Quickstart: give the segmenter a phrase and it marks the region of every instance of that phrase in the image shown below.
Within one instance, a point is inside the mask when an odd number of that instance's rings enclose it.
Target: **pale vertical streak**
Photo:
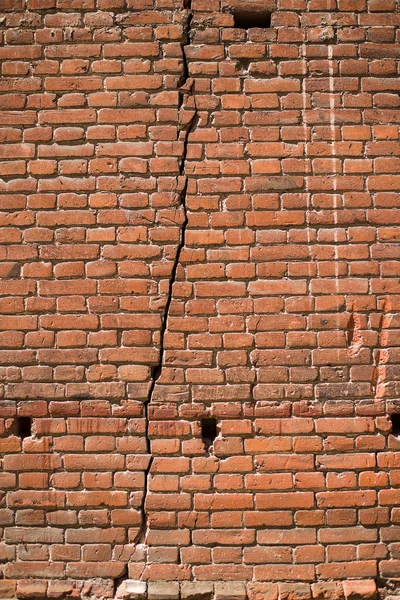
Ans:
[[[339,241],[338,234],[338,211],[340,204],[340,194],[337,193],[337,183],[336,160],[337,153],[336,148],[335,130],[336,126],[334,83],[335,83],[334,76],[333,45],[329,43],[328,48],[328,71],[329,75],[328,79],[329,83],[329,120],[330,126],[331,148],[332,175],[333,199],[333,212],[334,234],[334,249],[335,289],[336,301],[339,294],[339,268],[338,245]],[[336,328],[339,329],[339,315],[337,311],[337,319]]]
[[[306,49],[306,45],[304,41],[301,46],[301,57],[303,60],[303,64],[302,95],[302,122],[303,128],[304,148],[305,170],[305,175],[304,179],[305,185],[306,202],[305,219],[307,235],[308,256],[311,258],[311,235],[310,222],[311,200],[308,185],[308,175],[310,174],[307,169],[308,169],[309,160],[308,151],[307,124],[306,115],[307,109],[306,78],[307,72]]]
[[[311,250],[311,226],[310,222],[311,202],[311,196],[309,190],[308,177],[312,175],[312,171],[309,167],[308,144],[308,132],[306,115],[307,111],[307,103],[306,78],[308,70],[307,63],[306,43],[305,38],[301,46],[301,58],[303,62],[303,69],[302,88],[301,92],[302,96],[302,123],[303,127],[304,149],[305,170],[304,183],[304,188],[306,200],[305,215],[305,220],[307,240],[307,245],[309,261],[308,286],[308,296],[311,292],[312,264],[313,258]],[[307,319],[307,330],[309,330],[309,319]]]

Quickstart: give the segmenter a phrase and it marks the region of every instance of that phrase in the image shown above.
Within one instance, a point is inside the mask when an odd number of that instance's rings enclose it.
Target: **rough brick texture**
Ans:
[[[391,414],[400,412],[400,143],[400,14],[396,0],[268,0],[264,7],[272,12],[270,28],[234,28],[234,10],[247,5],[250,13],[261,6],[252,0],[121,0],[0,0],[0,109],[0,276],[0,413],[1,489],[0,598],[112,598],[118,591],[125,598],[248,600],[373,599],[377,590],[400,581],[400,438],[392,431]],[[202,418],[217,419],[217,439],[203,443]]]

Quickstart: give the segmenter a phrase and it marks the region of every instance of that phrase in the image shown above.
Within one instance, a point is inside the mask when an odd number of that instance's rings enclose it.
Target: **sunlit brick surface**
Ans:
[[[399,77],[400,15],[395,0],[288,0],[266,1],[193,0],[191,6],[171,0],[0,0],[0,141],[0,365],[1,489],[0,598],[113,598],[125,580],[151,582],[144,595],[151,600],[181,599],[251,600],[370,599],[391,581],[400,581],[400,436],[392,429],[391,414],[400,412],[400,211]],[[269,28],[234,28],[233,10],[243,7],[272,14]],[[217,439],[201,439],[204,418],[216,420]]]

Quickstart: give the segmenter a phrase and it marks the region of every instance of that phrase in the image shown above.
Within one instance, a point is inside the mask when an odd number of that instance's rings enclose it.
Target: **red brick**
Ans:
[[[393,0],[283,1],[270,6],[272,27],[242,30],[221,3],[198,0],[189,8],[143,0],[0,0],[5,17],[2,38],[0,201],[0,324],[1,434],[4,542],[0,552],[4,567],[1,597],[115,596],[111,579],[150,580],[149,597],[178,594],[178,581],[204,583],[203,596],[256,600],[375,597],[374,578],[394,579],[398,571],[398,440],[391,432],[390,414],[397,411],[398,386],[398,203],[399,143],[397,12]],[[217,439],[202,441],[202,419],[216,418]],[[20,440],[17,417],[31,417],[31,434]],[[187,600],[199,592],[180,587]]]

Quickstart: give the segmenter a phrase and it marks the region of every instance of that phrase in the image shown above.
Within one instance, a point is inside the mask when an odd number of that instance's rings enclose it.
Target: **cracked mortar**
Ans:
[[[179,168],[179,174],[176,179],[176,189],[182,186],[179,192],[179,206],[183,211],[183,221],[181,227],[180,242],[177,247],[175,256],[171,271],[168,294],[164,309],[160,333],[159,359],[157,364],[152,369],[148,399],[145,404],[146,431],[145,435],[149,457],[149,463],[145,473],[145,480],[142,504],[142,523],[135,543],[146,543],[148,523],[146,511],[146,501],[149,489],[149,478],[153,461],[150,450],[149,423],[149,408],[152,401],[156,385],[161,376],[164,352],[164,341],[173,293],[173,286],[176,280],[181,253],[185,245],[185,234],[188,221],[186,206],[186,198],[188,183],[188,178],[185,174],[186,161],[190,134],[195,128],[198,122],[198,112],[193,88],[194,83],[189,77],[189,69],[185,49],[191,43],[191,24],[193,16],[190,2],[185,7],[187,11],[181,46],[183,62],[182,68],[183,72],[180,82],[179,93],[179,124],[177,140],[183,142],[183,148]],[[188,98],[193,98],[193,107],[188,106]],[[188,112],[189,119],[184,118]],[[125,577],[118,581],[123,581]]]

